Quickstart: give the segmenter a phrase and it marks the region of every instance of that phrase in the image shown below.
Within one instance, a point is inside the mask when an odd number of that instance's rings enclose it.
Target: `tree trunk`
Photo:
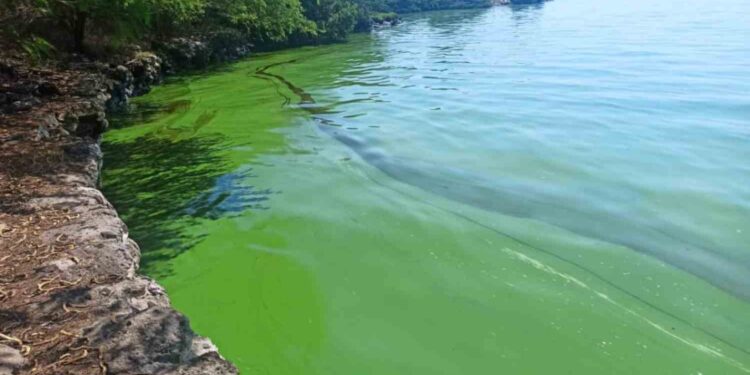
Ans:
[[[80,53],[84,53],[84,47],[85,31],[88,14],[85,12],[77,11],[74,16],[73,25],[73,45],[74,51]]]

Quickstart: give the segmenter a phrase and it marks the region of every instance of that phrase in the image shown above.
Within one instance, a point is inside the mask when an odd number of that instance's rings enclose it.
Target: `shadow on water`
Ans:
[[[521,21],[529,19],[536,20],[540,16],[538,12],[543,9],[545,1],[526,1],[528,2],[514,3],[508,6],[512,13],[512,19],[516,21]]]
[[[430,12],[425,15],[421,15],[418,17],[424,17],[428,26],[436,33],[440,35],[444,35],[449,37],[472,27],[474,20],[486,14],[488,10],[483,8],[478,9],[471,9],[452,11],[440,11]]]
[[[154,277],[162,277],[172,274],[167,261],[188,250],[206,235],[185,230],[200,220],[213,220],[237,214],[248,209],[266,209],[265,203],[272,191],[258,190],[246,184],[246,179],[254,177],[250,168],[237,168],[223,159],[220,153],[225,146],[225,138],[219,135],[187,137],[162,136],[151,134],[122,142],[105,142],[103,146],[106,156],[103,183],[103,191],[115,204],[124,221],[129,225],[130,234],[143,248],[142,264],[144,272]],[[175,102],[160,108],[144,106],[143,111],[121,118],[117,126],[123,127],[136,121],[171,113],[185,102]],[[206,122],[205,116],[199,116],[195,123]]]
[[[529,9],[541,9],[548,0],[513,0],[509,6],[511,10],[516,11],[521,11]]]
[[[522,0],[520,1],[515,1],[508,5],[510,12],[510,18],[513,22],[515,26],[514,32],[524,32],[524,25],[528,25],[532,27],[536,27],[536,23],[538,23],[540,18],[542,17],[544,6],[547,0]]]

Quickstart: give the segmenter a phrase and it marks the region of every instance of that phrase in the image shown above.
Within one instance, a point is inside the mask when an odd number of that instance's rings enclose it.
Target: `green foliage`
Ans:
[[[299,0],[216,0],[210,2],[207,6],[205,22],[210,28],[225,27],[234,28],[242,32],[253,42],[264,44],[285,41],[295,32],[314,33],[314,24],[304,17],[302,7]]]
[[[491,0],[0,0],[0,31],[7,40],[12,40],[35,59],[44,59],[53,51],[52,44],[61,49],[83,52],[92,50],[92,46],[105,47],[111,50],[135,42],[139,43],[169,39],[174,36],[216,35],[216,43],[230,47],[231,41],[243,40],[265,48],[294,44],[342,41],[352,32],[369,30],[373,23],[393,22],[398,19],[396,13],[438,9],[489,6]]]
[[[20,46],[34,64],[37,64],[52,57],[56,51],[55,47],[43,38],[36,36],[31,36],[31,37],[20,40]]]
[[[133,40],[155,32],[157,26],[164,27],[190,22],[202,14],[206,0],[2,0],[0,4],[0,26],[7,35],[9,29],[16,34],[18,42],[28,39],[32,34],[39,34],[65,48],[80,51],[84,50],[84,41],[88,35],[96,36],[97,41],[107,43]]]
[[[492,5],[492,0],[355,0],[362,6],[374,12],[391,13],[404,13],[422,11],[445,9],[474,8],[481,7],[488,7]]]
[[[398,20],[399,19],[398,15],[394,12],[376,12],[378,13],[373,13],[371,17],[373,22],[377,24],[381,24],[387,22],[394,22]]]
[[[347,35],[353,31],[357,22],[359,7],[353,3],[347,0],[303,0],[303,5],[305,17],[315,23],[318,37],[320,41],[326,42],[333,41],[339,41],[345,39]]]

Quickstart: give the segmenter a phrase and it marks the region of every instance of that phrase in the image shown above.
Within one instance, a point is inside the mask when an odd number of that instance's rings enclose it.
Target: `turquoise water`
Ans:
[[[245,374],[423,374],[556,373],[741,374],[750,372],[750,117],[750,3],[744,0],[694,1],[626,1],[560,0],[536,4],[408,15],[400,26],[354,37],[349,43],[296,49],[259,55],[207,74],[182,77],[136,100],[137,109],[106,135],[104,186],[143,250],[143,271],[159,280],[199,333],[209,336]]]
[[[493,9],[467,21],[464,14],[435,15],[380,34],[378,39],[386,39],[382,62],[357,66],[354,80],[377,85],[377,100],[336,106],[341,115],[328,117],[361,131],[336,133],[363,156],[391,176],[430,191],[481,208],[544,221],[586,236],[625,245],[698,275],[746,299],[750,296],[750,168],[743,161],[750,160],[750,26],[740,15],[750,12],[750,5],[742,1],[701,2],[653,1],[620,2],[558,1],[543,5]],[[337,100],[368,97],[374,91],[361,84],[325,89]],[[374,112],[386,102],[392,109]],[[380,125],[377,130],[364,130],[372,123]],[[363,117],[346,118],[361,113]]]

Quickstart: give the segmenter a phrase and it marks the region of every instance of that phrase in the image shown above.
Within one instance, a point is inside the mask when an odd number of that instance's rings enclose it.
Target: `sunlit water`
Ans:
[[[136,109],[106,135],[104,187],[143,249],[143,271],[159,280],[199,333],[210,337],[245,374],[637,374],[741,374],[750,372],[750,62],[750,2],[743,0],[693,1],[644,1],[559,0],[543,4],[412,15],[397,27],[355,37],[347,44],[297,49],[259,56],[209,73],[177,79],[136,100]]]

